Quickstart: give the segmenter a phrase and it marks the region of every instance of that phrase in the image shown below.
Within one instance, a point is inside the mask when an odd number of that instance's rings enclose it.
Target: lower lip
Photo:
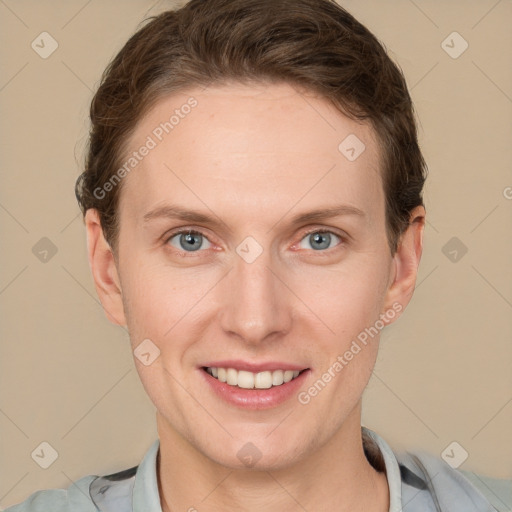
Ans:
[[[219,397],[228,403],[241,408],[257,410],[269,409],[277,406],[296,396],[306,377],[310,370],[306,370],[299,374],[299,376],[292,380],[279,386],[274,386],[267,389],[244,389],[237,386],[232,386],[222,382],[210,375],[205,370],[200,369],[206,382]]]

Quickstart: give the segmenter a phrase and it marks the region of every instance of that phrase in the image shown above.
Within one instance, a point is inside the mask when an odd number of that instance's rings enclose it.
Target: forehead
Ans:
[[[345,203],[363,210],[374,210],[374,216],[383,212],[383,198],[379,152],[374,131],[370,125],[348,119],[323,98],[300,91],[288,84],[270,84],[250,85],[231,84],[222,86],[192,89],[169,96],[159,101],[139,123],[130,140],[127,160],[134,151],[139,153],[137,163],[124,178],[120,204],[129,216],[142,216],[149,208],[169,200],[174,203],[180,199],[203,209],[210,205],[219,214],[232,214],[233,209],[244,209],[255,215],[264,205],[275,212],[288,210],[299,202],[302,209],[322,203]],[[140,151],[145,145],[149,150]]]

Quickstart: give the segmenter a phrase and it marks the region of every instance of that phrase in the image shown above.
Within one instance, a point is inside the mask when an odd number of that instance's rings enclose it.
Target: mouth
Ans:
[[[294,399],[299,391],[309,379],[312,369],[305,366],[276,361],[256,362],[238,359],[205,362],[197,368],[203,377],[202,382],[223,402],[240,409],[253,410],[266,410],[287,404],[291,406],[296,403]]]
[[[233,387],[248,390],[263,390],[281,386],[298,378],[304,372],[308,369],[298,370],[288,370],[282,369],[261,371],[256,373],[254,372],[227,367],[202,367],[203,371],[219,381]]]

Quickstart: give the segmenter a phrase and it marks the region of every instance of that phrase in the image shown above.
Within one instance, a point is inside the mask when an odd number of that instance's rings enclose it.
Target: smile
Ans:
[[[210,375],[219,381],[234,387],[245,389],[268,389],[274,387],[280,386],[293,380],[299,376],[302,371],[294,370],[286,370],[264,371],[256,373],[243,370],[237,370],[233,368],[209,367],[203,369]]]

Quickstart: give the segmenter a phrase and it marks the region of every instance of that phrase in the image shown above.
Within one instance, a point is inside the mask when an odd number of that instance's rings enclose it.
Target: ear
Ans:
[[[106,240],[103,233],[99,216],[98,211],[94,209],[90,209],[86,211],[85,220],[87,235],[88,257],[97,293],[106,315],[111,322],[118,325],[126,326],[126,322],[122,298],[122,292],[119,278],[112,249]]]
[[[423,237],[425,222],[425,210],[423,206],[418,206],[411,212],[409,224],[406,230],[401,235],[397,250],[393,257],[392,266],[393,267],[385,301],[385,311],[393,309],[397,312],[401,312],[405,309],[412,297],[414,291],[419,263],[421,258],[423,247]],[[400,315],[393,315],[394,320]]]

